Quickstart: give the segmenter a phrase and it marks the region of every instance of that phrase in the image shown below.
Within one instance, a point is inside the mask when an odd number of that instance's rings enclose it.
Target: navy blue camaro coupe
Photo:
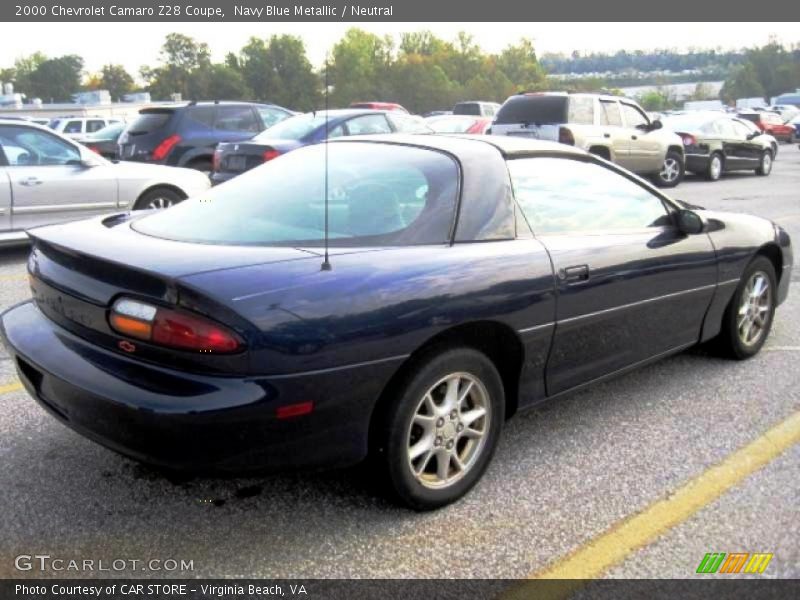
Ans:
[[[138,460],[170,468],[223,471],[356,463],[369,456],[395,496],[415,509],[433,509],[461,497],[479,480],[491,459],[505,420],[517,411],[702,342],[712,341],[720,351],[740,360],[756,354],[768,336],[776,308],[788,295],[792,255],[789,237],[780,227],[757,217],[708,211],[676,201],[620,168],[568,146],[504,137],[398,135],[348,138],[302,148],[165,211],[125,214],[33,230],[29,269],[33,298],[2,314],[2,335],[26,388],[55,418],[87,437]]]

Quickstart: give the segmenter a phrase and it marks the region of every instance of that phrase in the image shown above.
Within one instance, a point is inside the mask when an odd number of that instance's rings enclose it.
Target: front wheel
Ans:
[[[771,172],[773,163],[772,154],[770,151],[766,150],[762,153],[759,167],[755,171],[757,175],[764,176],[768,176]]]
[[[401,385],[398,396],[388,410],[380,432],[382,459],[380,465],[393,492],[401,502],[417,510],[430,510],[449,504],[466,494],[481,478],[491,459],[500,436],[504,419],[504,396],[502,382],[494,365],[484,354],[469,348],[455,348],[431,355],[417,364]]]
[[[677,186],[682,180],[685,174],[685,166],[683,158],[680,153],[673,151],[669,151],[666,156],[661,171],[654,176],[654,181],[658,187],[665,188],[669,188]]]
[[[182,201],[184,197],[176,191],[172,189],[163,187],[150,190],[141,195],[134,205],[134,210],[162,209],[167,208]]]
[[[746,267],[735,292],[724,314],[721,331],[717,340],[719,350],[724,354],[737,359],[746,359],[758,353],[769,335],[776,307],[776,279],[774,266],[766,257],[758,256]]]

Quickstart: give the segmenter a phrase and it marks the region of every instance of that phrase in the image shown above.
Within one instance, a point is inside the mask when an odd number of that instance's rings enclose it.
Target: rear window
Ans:
[[[330,246],[350,246],[438,244],[448,242],[456,208],[459,173],[456,163],[445,155],[434,151],[396,145],[346,142],[330,144],[326,179],[325,144],[307,146],[267,163],[207,192],[203,196],[185,201],[169,209],[143,218],[133,224],[134,229],[148,235],[197,243],[319,246],[323,244],[325,235],[325,197],[327,180]]]
[[[159,110],[161,111],[154,111],[140,112],[139,116],[132,122],[128,129],[128,133],[137,134],[146,134],[157,130],[166,125],[173,113],[171,110],[167,111]]]
[[[454,106],[453,111],[453,115],[465,115],[480,116],[481,114],[480,105],[477,103],[459,103]]]
[[[500,124],[510,124],[519,123],[540,125],[547,124],[560,124],[567,123],[567,111],[568,97],[559,95],[522,95],[509,98],[501,107],[496,116],[495,123]]]

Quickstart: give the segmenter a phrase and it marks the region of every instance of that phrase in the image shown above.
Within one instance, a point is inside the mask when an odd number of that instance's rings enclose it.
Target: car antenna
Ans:
[[[324,159],[325,164],[324,183],[324,192],[325,196],[324,201],[324,260],[321,266],[321,271],[331,271],[332,267],[329,258],[329,209],[328,166],[328,150],[329,138],[328,123],[329,115],[328,111],[329,95],[328,75],[329,71],[329,56],[326,52],[325,69],[325,120]]]

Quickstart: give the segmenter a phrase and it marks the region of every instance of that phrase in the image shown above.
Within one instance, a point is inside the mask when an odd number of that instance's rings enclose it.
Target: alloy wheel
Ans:
[[[714,155],[711,159],[709,169],[712,179],[715,180],[719,178],[721,174],[722,166],[721,160],[718,155]]]
[[[469,373],[459,372],[447,375],[432,385],[420,400],[408,429],[407,438],[407,451],[409,466],[413,475],[420,484],[427,488],[438,489],[449,487],[464,477],[475,464],[484,449],[489,432],[492,406],[486,388],[480,380]]]
[[[152,199],[147,205],[147,209],[162,209],[171,207],[174,203],[171,199],[159,196]]]
[[[767,174],[771,173],[772,163],[772,158],[770,152],[764,152],[762,157],[761,168],[762,173]]]
[[[671,183],[679,177],[680,173],[680,164],[674,157],[667,157],[664,162],[660,175],[661,179],[666,183]]]
[[[772,307],[772,292],[769,278],[763,271],[756,271],[751,275],[743,291],[737,318],[737,333],[742,344],[749,347],[758,343],[769,325]]]

